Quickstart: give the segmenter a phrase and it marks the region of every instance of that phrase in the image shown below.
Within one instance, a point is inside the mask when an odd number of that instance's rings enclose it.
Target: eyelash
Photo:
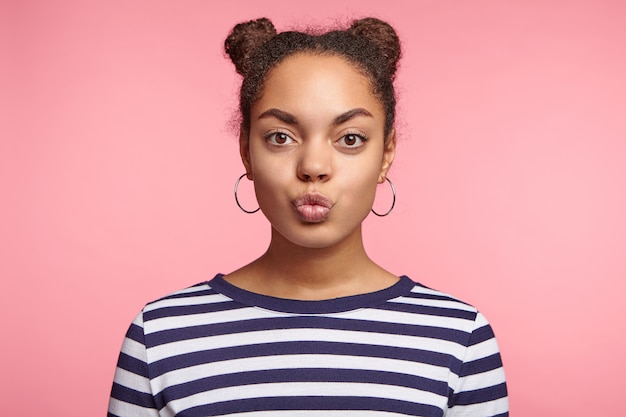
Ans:
[[[353,136],[357,138],[361,141],[361,143],[355,146],[356,145],[340,145],[349,148],[354,149],[358,148],[364,144],[368,139],[366,135],[362,133],[358,132],[348,132],[340,138],[338,142],[340,141],[344,141],[348,137]]]
[[[288,133],[281,131],[275,131],[269,133],[264,137],[267,142],[272,145],[277,146],[282,146],[295,141]],[[361,142],[355,146],[356,145],[349,145],[347,144],[339,145],[345,148],[352,149],[356,149],[362,146],[368,139],[366,135],[360,132],[348,132],[340,137],[340,138],[337,142],[345,142],[346,138],[351,137],[351,136],[356,138]],[[279,136],[283,136],[289,138],[283,143],[277,143],[275,139]]]
[[[275,140],[277,137],[282,135],[288,138],[289,142],[294,140],[288,133],[281,131],[275,131],[269,133],[264,137],[267,142],[272,145],[278,146],[282,146],[286,144],[287,143],[276,143]]]

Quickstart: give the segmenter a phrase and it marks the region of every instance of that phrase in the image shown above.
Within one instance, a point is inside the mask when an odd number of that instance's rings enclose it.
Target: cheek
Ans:
[[[281,163],[275,158],[269,157],[262,149],[258,149],[260,146],[254,143],[250,145],[250,158],[251,172],[256,186],[261,187],[271,186],[274,182],[278,182],[284,174],[281,176]],[[285,164],[283,163],[283,170]]]
[[[274,207],[276,201],[280,200],[283,196],[284,190],[288,188],[288,176],[284,170],[284,167],[274,166],[266,164],[262,165],[258,164],[252,168],[255,192],[258,203],[261,207],[262,211],[266,212],[266,209],[270,209]]]
[[[344,173],[344,180],[342,180],[342,199],[355,209],[359,208],[365,212],[368,212],[374,200],[377,186],[378,177],[380,172],[379,169],[372,169],[372,165],[368,165],[368,169],[352,169]]]

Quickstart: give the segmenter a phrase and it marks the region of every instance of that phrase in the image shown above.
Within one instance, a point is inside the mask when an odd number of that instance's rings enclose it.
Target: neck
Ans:
[[[353,275],[358,275],[358,268],[364,265],[368,265],[372,262],[366,254],[363,244],[360,228],[348,238],[328,247],[318,248],[303,247],[294,244],[283,237],[276,231],[272,229],[272,238],[268,250],[260,259],[269,266],[271,273],[289,277],[293,280],[313,283],[317,282],[326,285],[335,281],[341,282]],[[346,265],[351,266],[346,269]]]
[[[287,240],[274,230],[269,248],[260,258],[240,270],[230,275],[230,282],[250,291],[282,298],[309,300],[327,299],[376,291],[392,285],[398,279],[375,264],[367,255],[363,246],[361,230],[359,228],[351,237],[332,246],[321,248],[310,248],[298,246]]]

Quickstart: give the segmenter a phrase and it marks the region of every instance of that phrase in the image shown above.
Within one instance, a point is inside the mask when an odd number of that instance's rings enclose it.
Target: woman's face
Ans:
[[[272,225],[274,238],[282,238],[298,246],[313,248],[324,248],[361,238],[361,223],[371,210],[377,184],[383,182],[395,154],[395,138],[392,134],[385,142],[384,131],[385,116],[381,102],[372,94],[369,80],[340,57],[299,54],[286,59],[270,72],[260,99],[251,106],[249,135],[241,141],[241,155],[248,174],[254,181],[257,200],[261,209]]]

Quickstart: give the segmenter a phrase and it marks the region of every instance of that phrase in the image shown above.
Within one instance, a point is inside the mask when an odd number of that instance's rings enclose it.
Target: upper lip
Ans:
[[[294,206],[298,207],[304,205],[317,205],[325,207],[330,209],[333,205],[332,201],[327,197],[320,193],[314,192],[310,192],[301,195],[294,200]]]

